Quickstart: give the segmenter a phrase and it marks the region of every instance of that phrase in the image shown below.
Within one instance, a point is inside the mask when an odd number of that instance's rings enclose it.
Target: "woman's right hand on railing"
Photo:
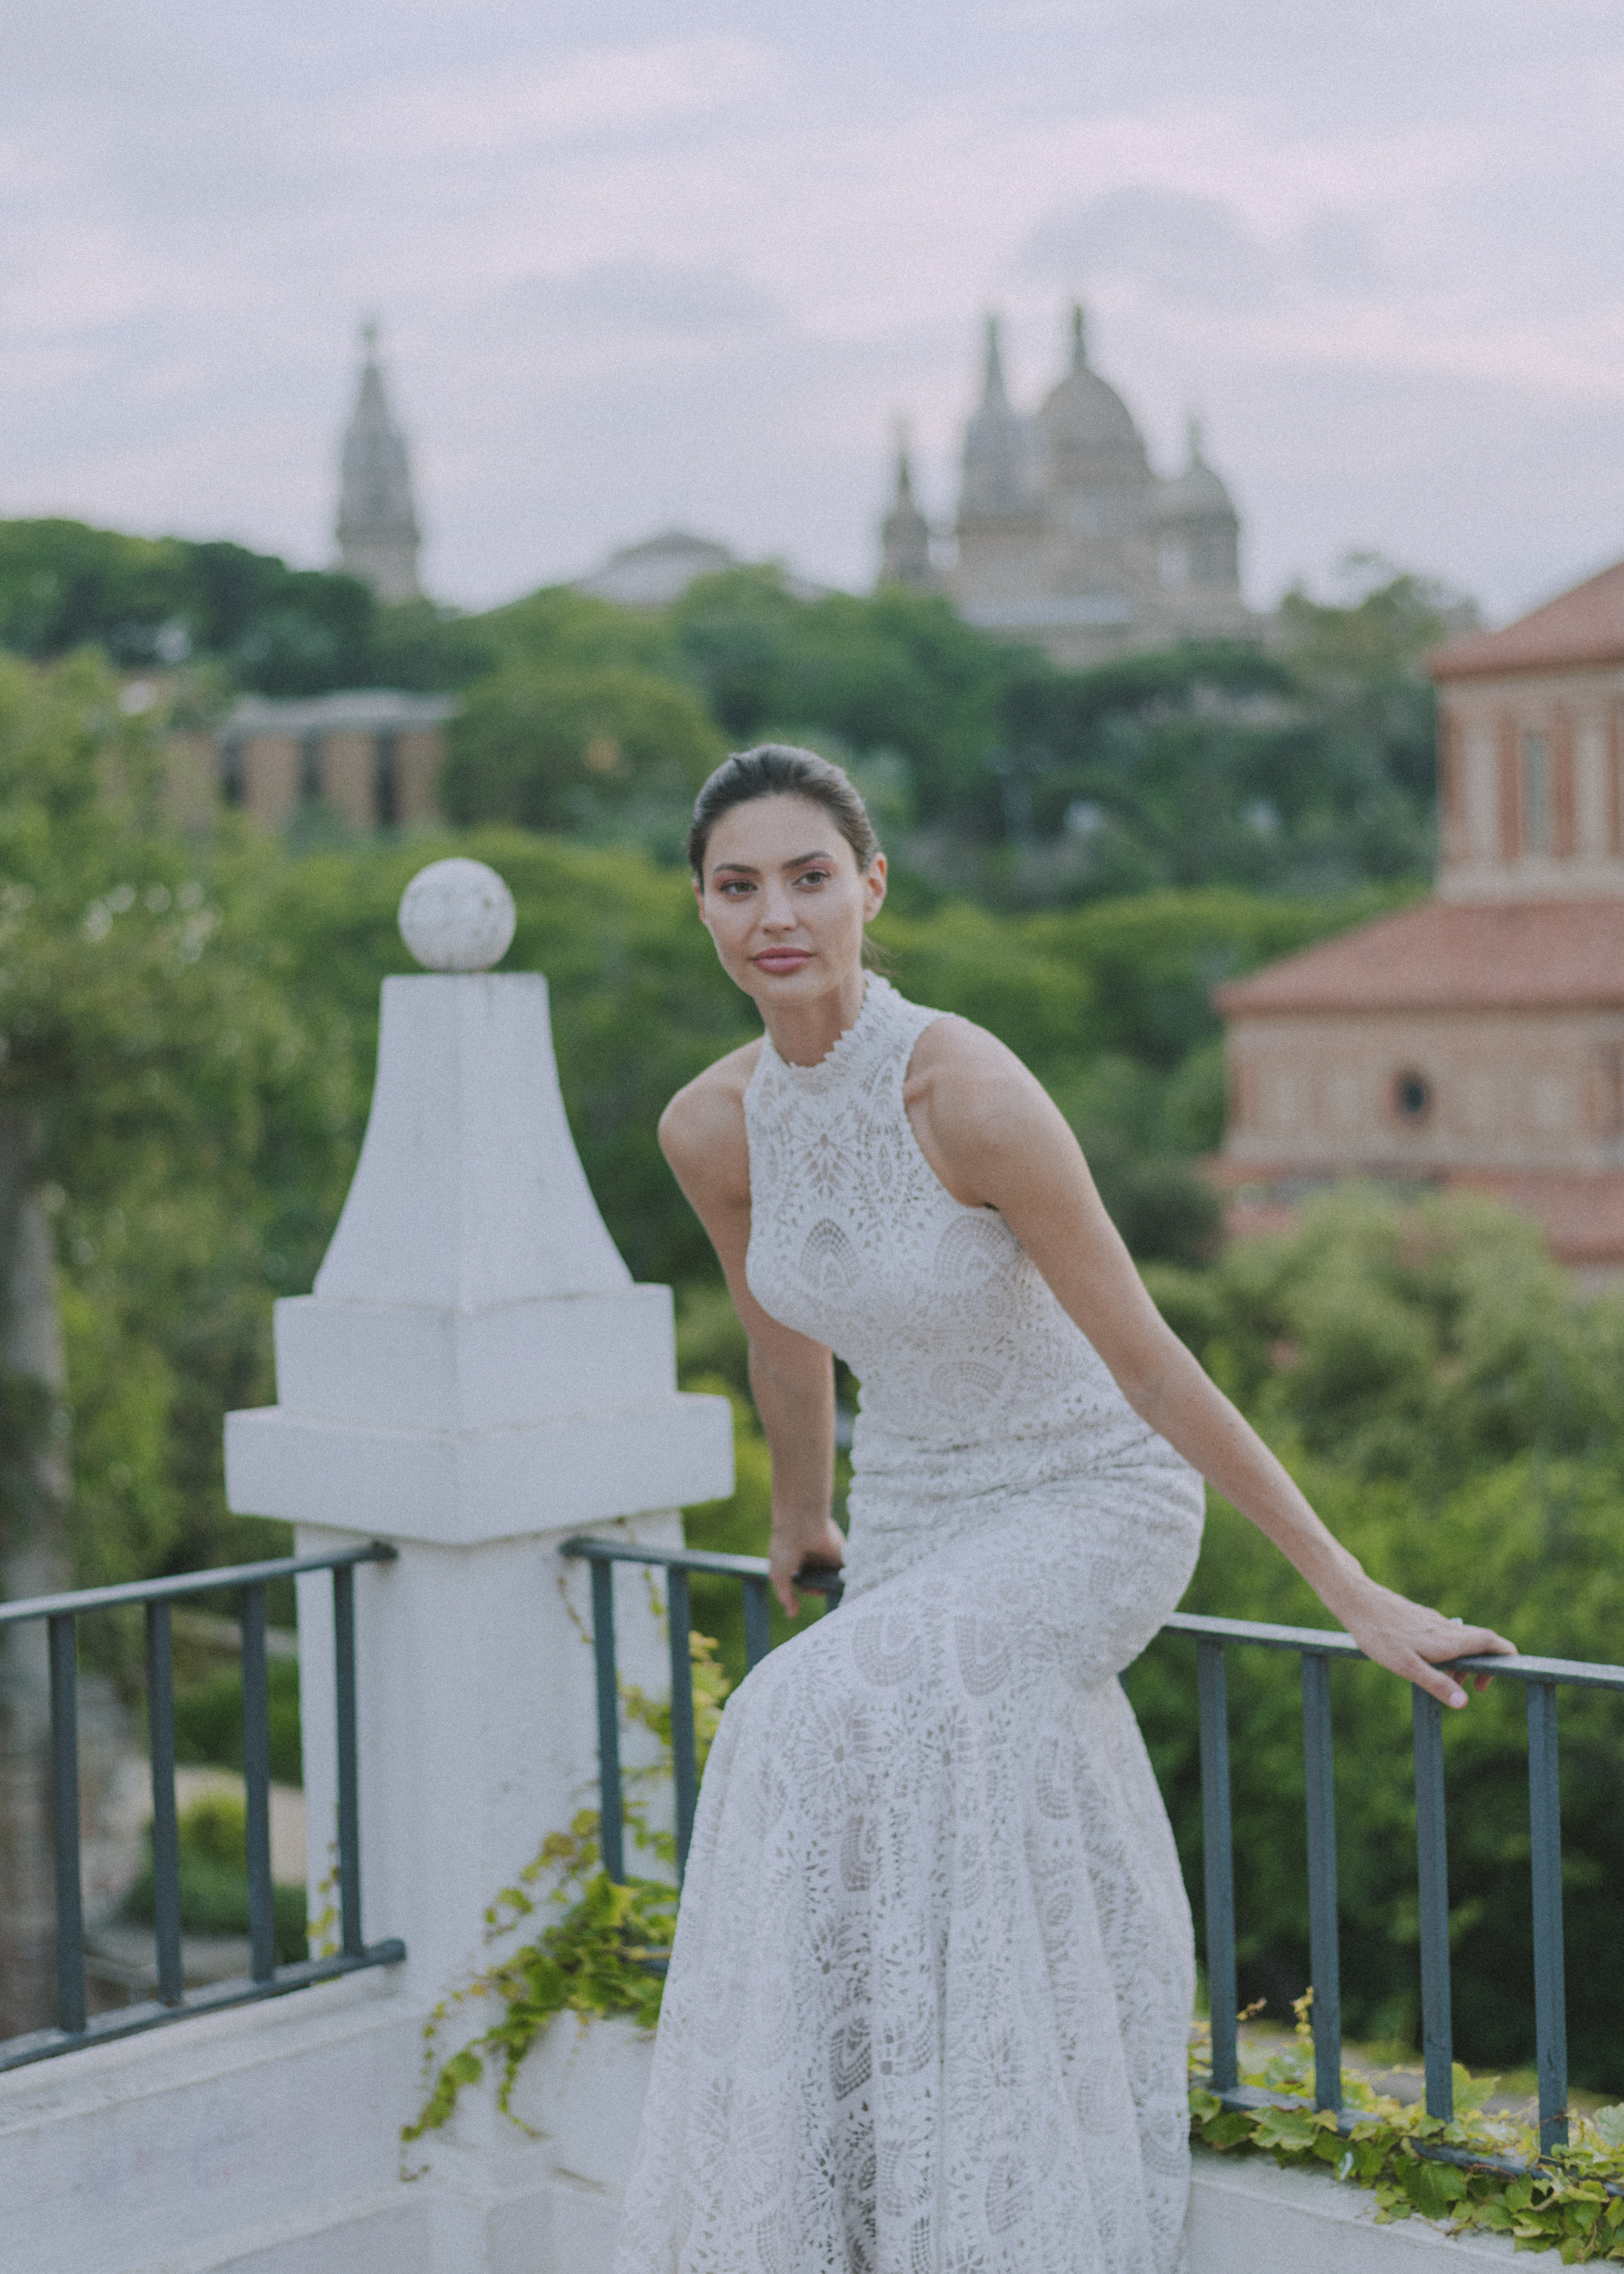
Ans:
[[[788,1616],[797,1617],[801,1600],[793,1585],[795,1575],[804,1567],[839,1569],[845,1561],[845,1538],[830,1515],[794,1528],[775,1523],[771,1540],[769,1579],[771,1589]]]
[[[1324,1598],[1330,1610],[1367,1657],[1452,1707],[1462,1708],[1469,1701],[1458,1678],[1440,1668],[1440,1662],[1470,1656],[1515,1654],[1515,1645],[1490,1629],[1473,1626],[1410,1600],[1359,1572]],[[1469,1678],[1481,1690],[1492,1677],[1482,1672]]]

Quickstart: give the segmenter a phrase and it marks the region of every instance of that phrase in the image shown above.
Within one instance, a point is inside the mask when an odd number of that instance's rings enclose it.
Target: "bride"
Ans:
[[[801,1566],[848,1563],[844,1606],[769,1656],[729,1701],[703,1781],[618,2274],[1169,2274],[1180,2265],[1188,2175],[1185,2050],[1194,1990],[1192,1928],[1171,1835],[1132,1713],[1116,1679],[1177,1604],[1198,1556],[1205,1478],[1278,1545],[1369,1657],[1455,1707],[1467,1699],[1439,1660],[1512,1646],[1379,1586],[1326,1530],[1283,1469],[1158,1315],[1104,1209],[1071,1133],[1037,1081],[1000,1042],[966,1020],[911,1005],[863,963],[864,928],[883,902],[887,864],[845,773],[805,751],[771,744],[728,759],[700,793],[688,840],[695,895],[725,970],[758,1005],[766,1033],[688,1084],[662,1117],[661,1144],[716,1248],[749,1340],[750,1383],[772,1453],[771,1585],[792,1614]],[[835,1351],[861,1380],[846,1541],[832,1520]]]

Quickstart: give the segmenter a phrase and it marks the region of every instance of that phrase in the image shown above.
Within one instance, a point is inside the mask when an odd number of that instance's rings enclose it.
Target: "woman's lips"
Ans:
[[[763,952],[753,959],[759,968],[771,973],[780,974],[797,971],[812,960],[809,952],[789,949]]]

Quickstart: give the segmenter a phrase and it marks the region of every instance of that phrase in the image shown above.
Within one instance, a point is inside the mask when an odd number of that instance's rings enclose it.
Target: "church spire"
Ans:
[[[986,319],[984,380],[982,409],[1007,410],[1008,404],[1002,360],[999,318],[990,312]]]
[[[1087,367],[1086,332],[1086,313],[1082,303],[1077,302],[1072,305],[1070,319],[1071,347],[1071,368],[1075,372]]]
[[[895,481],[892,504],[882,524],[880,584],[901,584],[919,591],[932,589],[936,580],[932,559],[929,524],[918,505],[914,492],[906,420],[898,419],[895,433]]]
[[[361,327],[362,365],[356,408],[342,440],[341,455],[341,494],[336,529],[340,568],[371,585],[380,599],[389,603],[419,597],[417,561],[421,536],[415,512],[406,443],[392,418],[379,355],[377,323],[369,317]]]

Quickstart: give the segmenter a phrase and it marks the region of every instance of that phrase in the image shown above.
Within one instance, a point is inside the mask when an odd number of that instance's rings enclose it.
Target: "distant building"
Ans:
[[[1199,427],[1190,422],[1188,463],[1167,479],[1153,470],[1145,441],[1124,399],[1089,363],[1084,311],[1071,312],[1069,367],[1033,417],[1016,410],[1007,393],[997,320],[987,320],[981,400],[966,425],[956,524],[957,561],[943,581],[967,621],[992,633],[1035,644],[1064,667],[1085,667],[1119,654],[1192,638],[1253,639],[1261,629],[1241,594],[1238,516],[1224,483],[1205,458]],[[905,458],[885,528],[883,575],[910,584],[935,572],[927,528],[914,501]]]
[[[895,484],[892,503],[881,525],[880,585],[899,585],[920,591],[937,589],[940,579],[933,561],[931,529],[914,496],[906,429],[899,425],[896,448]]]
[[[1363,927],[1214,991],[1228,1028],[1230,1118],[1220,1172],[1234,1194],[1236,1228],[1266,1224],[1312,1186],[1350,1174],[1487,1191],[1538,1218],[1557,1257],[1598,1280],[1624,1272],[1624,561],[1502,630],[1457,639],[1429,661],[1440,693],[1440,855],[1436,897],[1422,906]]]
[[[380,599],[388,604],[420,597],[417,561],[421,541],[413,498],[407,445],[392,418],[378,351],[376,326],[368,322],[362,330],[363,359],[356,409],[342,440],[341,453],[341,495],[336,527],[340,568],[370,585]]]
[[[673,529],[613,553],[598,569],[578,580],[575,589],[626,607],[656,609],[670,606],[698,578],[739,566],[738,557],[721,543]]]
[[[748,565],[722,543],[673,528],[612,553],[599,568],[575,581],[573,589],[630,609],[658,609],[673,605],[697,579]],[[810,601],[820,598],[831,589],[802,576],[777,563],[786,590],[795,599]]]
[[[408,825],[437,818],[437,785],[445,754],[445,726],[456,706],[450,697],[362,689],[294,701],[247,697],[237,703],[217,737],[217,776],[222,800],[269,826],[282,825],[303,808],[324,806],[358,830]]]

